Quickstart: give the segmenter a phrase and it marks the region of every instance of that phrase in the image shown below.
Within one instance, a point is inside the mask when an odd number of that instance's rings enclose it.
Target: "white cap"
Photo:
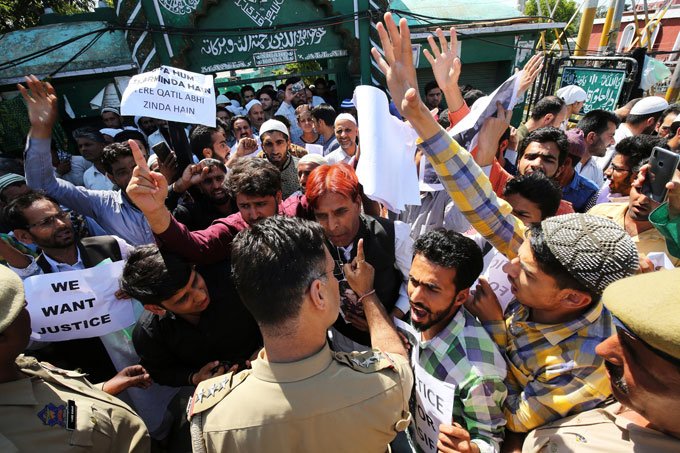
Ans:
[[[260,101],[256,99],[254,99],[250,101],[245,105],[245,112],[248,113],[249,113],[250,109],[255,105],[262,105]]]
[[[234,115],[241,115],[242,113],[241,109],[233,106],[233,105],[229,103],[224,107]]]
[[[556,96],[562,98],[567,105],[573,104],[577,102],[584,102],[587,98],[587,94],[585,90],[578,86],[574,85],[568,85],[557,90]]]
[[[288,137],[290,137],[289,131],[285,125],[280,121],[271,119],[264,122],[259,129],[259,136],[262,137],[265,133],[273,131],[278,131],[284,134]]]
[[[221,94],[216,97],[216,105],[225,104],[229,104],[230,102],[229,98],[226,96],[222,94]]]
[[[315,163],[319,165],[322,165],[327,164],[327,160],[322,156],[318,154],[310,153],[308,153],[299,159],[298,164]]]
[[[118,108],[112,107],[104,107],[103,109],[102,107],[100,114],[102,114],[106,112],[110,112],[114,113],[119,116],[120,116],[120,112]]]
[[[107,135],[113,137],[119,133],[124,131],[122,129],[108,128],[103,128],[98,131],[102,134]]]
[[[347,113],[342,113],[336,116],[335,123],[336,125],[338,121],[345,120],[350,121],[356,125],[357,125],[357,121],[355,117],[351,114]]]
[[[644,115],[663,111],[669,106],[668,102],[664,98],[657,96],[649,96],[642,99],[634,105],[630,111],[629,115]]]

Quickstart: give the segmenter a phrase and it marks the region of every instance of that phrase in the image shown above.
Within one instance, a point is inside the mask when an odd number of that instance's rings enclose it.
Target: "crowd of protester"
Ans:
[[[467,150],[447,133],[488,98],[482,91],[458,83],[462,71],[453,28],[449,39],[438,29],[425,53],[435,77],[419,94],[406,21],[396,24],[389,13],[378,27],[383,55],[373,49],[373,58],[386,77],[391,113],[414,129],[419,138],[412,165],[435,171],[442,189],[420,192],[421,203],[396,213],[366,196],[355,171],[361,156],[358,115],[351,100],[338,101],[333,83],[321,77],[308,86],[298,77],[256,89],[249,85],[216,96],[216,127],[179,124],[148,117],[123,118],[112,106],[101,110],[101,129],[85,126],[72,132],[79,154],[64,158],[51,141],[58,117],[58,97],[51,85],[29,75],[19,89],[26,102],[31,125],[21,170],[0,172],[1,237],[0,304],[0,444],[19,451],[258,451],[420,451],[467,452],[679,451],[680,425],[672,409],[680,397],[679,271],[680,261],[680,169],[668,184],[666,202],[654,201],[644,188],[654,147],[680,152],[680,106],[653,95],[637,99],[617,111],[581,111],[588,94],[573,85],[536,101],[524,122],[511,126],[512,111],[500,105],[485,119],[472,148]],[[82,270],[123,260],[117,295],[120,303],[137,303],[136,323],[125,332],[129,348],[114,355],[109,336],[54,342],[33,342],[22,280],[45,274]],[[447,384],[454,402],[439,419],[417,402],[417,393],[434,394],[423,377]],[[520,98],[541,71],[542,56],[530,58],[519,78]],[[395,330],[402,320],[417,333]]]

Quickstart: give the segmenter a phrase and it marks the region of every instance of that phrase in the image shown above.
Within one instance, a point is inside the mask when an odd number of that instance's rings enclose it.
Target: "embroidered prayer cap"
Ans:
[[[601,294],[608,285],[620,279],[631,275],[637,270],[639,263],[638,253],[634,242],[620,226],[611,220],[601,217],[585,214],[576,213],[557,216],[546,219],[541,224],[546,243],[559,262],[568,270],[570,274],[596,294]]]
[[[12,173],[7,173],[7,174],[0,176],[0,193],[13,184],[18,183],[27,183],[24,177],[20,175]]]
[[[4,330],[14,322],[25,305],[25,299],[23,285],[21,280],[16,273],[12,271],[8,268],[0,265],[0,333],[4,332]]]
[[[632,276],[613,283],[604,291],[602,298],[604,304],[619,321],[630,331],[656,350],[675,359],[680,359],[680,330],[678,326],[680,322],[680,304],[678,304],[678,294],[680,294],[680,268],[671,270],[664,270]]]
[[[630,111],[630,115],[644,115],[663,111],[669,106],[668,102],[664,98],[657,96],[649,96],[642,99],[633,106]]]
[[[587,98],[587,94],[585,90],[578,86],[574,85],[568,85],[557,90],[556,96],[564,100],[565,104],[570,105],[577,102],[584,102]]]
[[[285,125],[280,121],[271,119],[264,122],[260,128],[259,134],[261,138],[265,133],[273,131],[277,131],[282,133],[289,137],[290,137],[289,131]]]

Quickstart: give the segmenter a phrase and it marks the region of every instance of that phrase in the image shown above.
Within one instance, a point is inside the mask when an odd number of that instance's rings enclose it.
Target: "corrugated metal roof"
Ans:
[[[410,26],[425,26],[442,23],[450,23],[458,21],[476,21],[522,17],[521,13],[506,0],[454,0],[392,0],[390,4],[391,9],[407,11],[414,14],[429,17],[414,17],[404,14]]]
[[[31,54],[51,47],[73,38],[82,37],[71,43],[59,46],[47,54],[22,62],[15,66],[7,67],[3,64],[0,70],[0,84],[7,84],[27,74],[45,76],[56,70],[99,36],[91,47],[65,66],[55,77],[59,77],[124,70],[134,67],[130,52],[122,30],[106,31],[108,24],[102,21],[87,21],[89,22],[64,23],[35,27],[8,33],[0,40],[0,53],[4,62],[18,61]],[[104,30],[100,37],[98,30]]]

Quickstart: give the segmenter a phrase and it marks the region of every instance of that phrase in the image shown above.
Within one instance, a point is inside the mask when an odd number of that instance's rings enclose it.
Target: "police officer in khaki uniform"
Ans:
[[[26,309],[22,282],[18,276],[4,266],[0,266],[0,452],[149,452],[150,440],[143,422],[125,403],[97,389],[86,380],[83,374],[59,369],[20,354],[27,346],[31,332],[30,317]]]
[[[340,303],[337,279],[333,272],[335,263],[324,243],[323,232],[319,224],[293,218],[271,217],[240,233],[234,242],[232,252],[232,270],[237,288],[243,301],[258,323],[264,340],[264,348],[252,365],[252,369],[203,381],[197,388],[189,408],[194,452],[386,452],[390,441],[409,424],[408,402],[413,380],[405,349],[384,308],[373,291],[373,268],[364,260],[363,243],[359,242],[356,260],[344,266],[343,272],[350,286],[361,298],[374,350],[369,352],[333,353],[327,343],[327,331],[337,318]]]
[[[680,405],[680,308],[678,301],[680,290],[680,269],[634,276],[615,282],[605,290],[602,297],[604,305],[614,314],[617,333],[596,347],[596,352],[605,359],[616,403],[578,414],[539,428],[529,434],[524,443],[523,452],[546,452],[550,453],[573,452],[649,452],[659,453],[680,451],[680,418],[677,411]]]

